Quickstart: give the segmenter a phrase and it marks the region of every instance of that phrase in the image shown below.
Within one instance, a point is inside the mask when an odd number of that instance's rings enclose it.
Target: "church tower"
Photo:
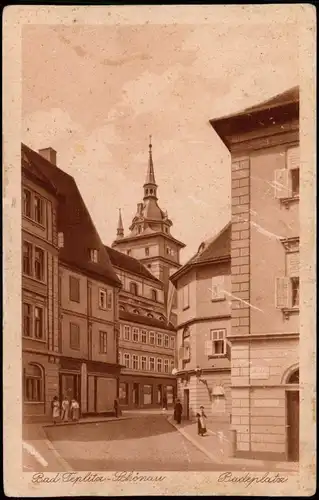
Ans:
[[[146,178],[143,187],[143,201],[138,203],[136,213],[129,228],[129,235],[124,235],[122,219],[120,215],[116,238],[112,245],[115,249],[133,257],[141,261],[155,276],[163,282],[167,290],[170,275],[180,268],[180,250],[185,247],[185,244],[174,238],[171,233],[172,221],[170,220],[166,211],[161,210],[158,204],[157,191],[154,168],[151,137],[150,137]]]

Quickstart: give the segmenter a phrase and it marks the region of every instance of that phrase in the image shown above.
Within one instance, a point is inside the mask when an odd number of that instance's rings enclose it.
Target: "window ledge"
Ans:
[[[37,278],[32,275],[29,275],[25,273],[22,273],[24,277],[36,282],[36,283],[40,283],[40,284],[44,285],[48,284],[46,282],[46,280],[41,280]]]
[[[226,358],[226,354],[216,354],[214,355],[210,355],[209,354],[208,359],[225,358]]]
[[[35,225],[42,229],[46,229],[46,228],[45,224],[42,223],[37,221],[31,217],[25,214],[23,214],[23,218],[24,218]]]
[[[284,319],[288,320],[290,316],[295,314],[299,314],[299,307],[293,307],[289,308],[283,308],[282,311],[284,318]]]
[[[46,344],[47,340],[45,339],[39,339],[32,336],[30,336],[22,335],[22,338],[25,339],[34,341],[39,342],[45,344]]]
[[[284,198],[280,198],[280,203],[284,205],[286,209],[288,209],[290,205],[294,203],[299,202],[299,195],[295,195],[297,196],[293,196]]]
[[[39,405],[43,405],[44,403],[44,401],[25,401],[22,403],[26,404]]]
[[[212,297],[211,302],[218,302],[225,301],[226,299],[226,297],[221,297],[223,298],[213,298]]]

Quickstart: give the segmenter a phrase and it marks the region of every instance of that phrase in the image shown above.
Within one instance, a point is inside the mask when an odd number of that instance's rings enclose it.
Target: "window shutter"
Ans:
[[[287,273],[289,277],[299,277],[299,252],[290,252],[292,253],[287,253]]]
[[[205,342],[205,356],[212,356],[213,354],[213,342],[210,340]]]
[[[226,357],[230,362],[231,358],[231,345],[230,343],[227,339],[225,340],[226,344]]]
[[[107,293],[107,309],[111,310],[112,308],[112,291],[108,290]]]
[[[289,170],[299,168],[300,164],[300,152],[299,147],[292,147],[294,148],[289,148],[287,151],[287,157],[286,155],[287,163],[287,167]]]
[[[274,189],[275,187],[275,197],[280,199],[281,198],[287,198],[291,196],[291,195],[289,187],[289,173],[288,169],[281,169],[279,170],[275,170]]]
[[[280,309],[285,308],[289,306],[289,278],[285,277],[278,277],[280,278],[276,278],[275,299],[276,308]]]

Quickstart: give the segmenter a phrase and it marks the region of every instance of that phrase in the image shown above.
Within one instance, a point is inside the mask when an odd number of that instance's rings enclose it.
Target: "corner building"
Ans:
[[[229,293],[231,288],[230,265],[230,244],[231,228],[229,223],[221,232],[210,239],[201,243],[196,254],[170,278],[177,290],[178,303],[177,314],[177,352],[178,362],[177,366],[178,396],[181,400],[185,419],[193,419],[202,404],[204,406],[206,415],[214,421],[229,421],[231,410],[231,404],[229,348],[227,338],[231,329],[231,310]]]
[[[58,340],[55,344],[51,356],[58,368],[58,372],[54,374],[55,391],[50,390],[50,397],[56,395],[61,399],[65,396],[77,399],[80,404],[81,414],[102,414],[113,413],[114,400],[118,393],[120,366],[118,362],[118,295],[121,285],[95,227],[74,179],[56,165],[56,152],[51,148],[41,150],[39,154],[24,146],[24,153],[27,159],[57,190],[56,229],[57,236],[55,246],[56,258],[59,267],[55,271],[54,280],[51,286],[58,299],[54,320]]]
[[[232,233],[231,237],[232,281],[232,329],[230,338],[232,345],[231,374],[232,394],[232,426],[237,436],[236,455],[251,458],[298,461],[299,457],[299,228],[299,171],[301,167],[299,160],[299,88],[294,88],[259,105],[252,107],[232,116],[211,120],[212,126],[231,153],[232,167]]]

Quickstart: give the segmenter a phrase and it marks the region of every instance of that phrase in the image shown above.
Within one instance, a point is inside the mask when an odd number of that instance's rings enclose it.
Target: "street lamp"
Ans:
[[[177,375],[178,371],[176,368],[173,368],[172,371],[172,375],[175,376]]]

